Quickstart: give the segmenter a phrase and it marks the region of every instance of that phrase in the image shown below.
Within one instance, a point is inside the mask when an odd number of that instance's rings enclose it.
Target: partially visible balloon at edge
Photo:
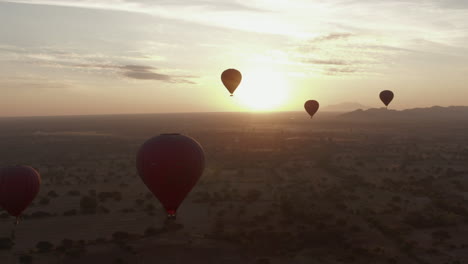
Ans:
[[[319,103],[315,100],[309,100],[305,102],[304,107],[306,111],[310,116],[312,118],[318,110],[319,108]]]
[[[0,168],[0,206],[12,216],[19,217],[22,213],[31,203],[37,195],[40,189],[41,179],[40,175],[36,170],[29,166],[11,166],[11,167]]]
[[[234,69],[226,69],[221,75],[221,79],[224,85],[230,93],[232,97],[235,90],[236,90],[240,83],[242,79],[242,75],[241,74],[238,70]]]

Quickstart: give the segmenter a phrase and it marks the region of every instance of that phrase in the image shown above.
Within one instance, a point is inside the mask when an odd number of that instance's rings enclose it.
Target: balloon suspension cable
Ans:
[[[16,228],[19,223],[19,217],[20,216],[16,217],[12,231],[11,236],[11,240],[15,240],[16,234]]]

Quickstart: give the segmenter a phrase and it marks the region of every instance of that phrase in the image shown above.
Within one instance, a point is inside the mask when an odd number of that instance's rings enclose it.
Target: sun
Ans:
[[[286,102],[288,96],[289,86],[287,79],[283,73],[274,71],[258,70],[256,71],[249,71],[244,73],[242,81],[234,96],[238,102],[253,111],[267,111],[276,110]]]

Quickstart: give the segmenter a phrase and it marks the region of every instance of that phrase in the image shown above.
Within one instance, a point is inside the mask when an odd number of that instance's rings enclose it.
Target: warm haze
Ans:
[[[465,105],[466,89],[464,81],[468,73],[468,2],[460,0],[411,0],[385,1],[381,0],[273,1],[221,1],[200,0],[190,1],[98,0],[94,1],[34,0],[0,1],[0,116],[136,113],[249,111],[289,111],[302,110],[305,99],[317,99],[323,106],[347,102],[356,102],[374,107],[381,106],[377,95],[381,90],[390,89],[395,92],[394,109],[432,106]],[[219,81],[221,72],[227,68],[237,68],[242,72],[244,79],[232,99]]]

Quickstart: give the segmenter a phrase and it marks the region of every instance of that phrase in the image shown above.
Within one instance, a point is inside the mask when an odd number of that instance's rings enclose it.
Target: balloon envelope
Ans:
[[[196,184],[203,172],[204,168],[204,153],[200,144],[191,138],[178,134],[163,134],[152,138],[145,142],[141,147],[137,155],[137,169],[140,176],[149,189],[162,204],[170,216],[175,216],[176,211],[187,195]]]
[[[394,96],[393,92],[389,90],[385,90],[381,92],[379,96],[381,100],[385,105],[386,106],[388,106],[392,100],[393,100]]]
[[[319,103],[315,100],[309,100],[305,102],[304,107],[307,112],[311,117],[312,118],[314,114],[318,111],[319,107]]]
[[[13,167],[7,167],[0,169],[0,206],[11,215],[17,217],[27,208],[37,195],[39,191],[41,180],[40,175],[34,168],[27,166],[15,166]]]
[[[238,70],[234,69],[226,69],[221,75],[221,79],[224,85],[231,94],[231,96],[239,85],[242,79],[242,75],[241,74]]]

